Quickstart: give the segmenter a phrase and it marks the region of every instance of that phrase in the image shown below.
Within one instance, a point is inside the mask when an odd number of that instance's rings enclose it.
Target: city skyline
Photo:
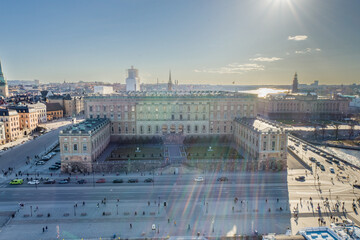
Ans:
[[[360,21],[357,11],[358,1],[322,1],[266,0],[259,1],[109,1],[105,4],[98,1],[67,1],[57,2],[37,1],[17,3],[9,2],[0,3],[7,11],[0,16],[3,36],[0,40],[0,57],[4,74],[7,80],[29,79],[38,79],[43,82],[57,82],[96,81],[125,83],[127,69],[132,65],[139,69],[141,82],[146,84],[160,82],[165,84],[168,80],[168,72],[171,68],[173,79],[182,84],[220,84],[250,85],[291,84],[294,72],[298,72],[300,84],[319,80],[321,84],[348,84],[357,83],[360,72],[357,66],[360,59],[360,51],[356,44],[360,39],[360,33],[356,31],[355,23]]]

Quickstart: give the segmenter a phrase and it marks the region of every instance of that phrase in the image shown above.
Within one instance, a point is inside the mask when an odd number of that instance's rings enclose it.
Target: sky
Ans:
[[[139,69],[141,82],[146,83],[167,82],[170,68],[172,73],[172,79],[178,80],[180,84],[224,84],[247,85],[291,84],[295,71],[300,83],[311,83],[315,80],[319,80],[320,84],[358,84],[360,79],[360,13],[360,1],[356,0],[181,0],[101,0],[23,1],[0,0],[0,57],[5,77],[9,80],[26,80],[37,79],[41,82],[59,82],[96,81],[125,83],[126,70],[132,66]]]

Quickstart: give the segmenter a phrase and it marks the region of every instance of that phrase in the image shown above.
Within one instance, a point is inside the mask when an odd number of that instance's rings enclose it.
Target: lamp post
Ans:
[[[118,204],[116,204],[117,210],[117,216],[118,214]]]
[[[93,188],[95,188],[95,182],[94,173],[94,169],[93,165],[94,165],[92,161],[91,165],[92,163],[92,167],[93,179]]]
[[[76,205],[74,203],[74,216],[76,216]]]
[[[31,218],[32,216],[32,206],[30,206],[31,214]]]

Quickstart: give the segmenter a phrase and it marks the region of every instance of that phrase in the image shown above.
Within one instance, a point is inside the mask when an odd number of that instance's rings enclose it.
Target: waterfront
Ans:
[[[238,91],[241,92],[255,94],[259,95],[257,96],[261,98],[263,98],[267,96],[265,95],[271,94],[284,93],[289,92],[289,89],[282,89],[266,88],[259,88],[255,90]]]

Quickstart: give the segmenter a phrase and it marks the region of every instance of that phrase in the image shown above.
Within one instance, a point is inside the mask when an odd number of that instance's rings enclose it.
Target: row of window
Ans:
[[[168,106],[165,104],[159,104],[159,106],[139,106],[139,110],[140,112],[144,111],[153,112],[165,111],[169,110],[176,111],[185,111],[187,110],[189,112],[193,111],[197,112],[201,111],[206,112],[208,108],[204,105],[205,106],[193,105],[172,105]],[[89,112],[93,112],[94,111],[99,112],[101,111],[106,112],[109,108],[110,112],[112,112],[117,109],[117,111],[124,111],[126,112],[130,110],[133,112],[135,111],[135,106],[133,105],[118,105],[117,108],[113,105],[108,105],[110,106],[104,105],[102,106],[98,105],[92,106],[94,105],[90,105],[89,108]],[[232,111],[236,109],[239,111],[244,110],[244,111],[248,110],[248,106],[251,112],[254,108],[254,105],[241,105],[241,104],[236,106],[232,105],[228,107],[228,105],[217,105],[216,108],[217,111],[221,111],[221,110],[225,111],[230,110]],[[215,108],[214,105],[210,105],[210,111],[214,111]]]

